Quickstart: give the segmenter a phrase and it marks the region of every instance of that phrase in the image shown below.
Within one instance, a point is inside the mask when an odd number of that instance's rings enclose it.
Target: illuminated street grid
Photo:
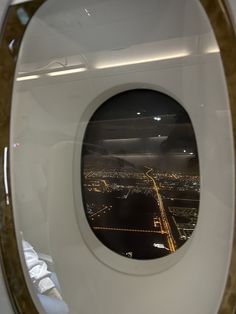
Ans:
[[[124,168],[96,169],[96,161],[85,168],[83,178],[84,200],[86,207],[86,212],[88,220],[96,236],[108,247],[114,251],[131,258],[144,259],[154,258],[164,256],[175,251],[186,242],[191,235],[196,225],[197,221],[199,201],[199,177],[195,175],[189,175],[181,173],[165,172],[159,172],[151,167],[145,166],[141,169],[132,168],[128,169]]]

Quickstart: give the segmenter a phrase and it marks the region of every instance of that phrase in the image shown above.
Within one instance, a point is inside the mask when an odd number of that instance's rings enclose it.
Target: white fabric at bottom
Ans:
[[[34,249],[27,241],[23,240],[22,243],[24,255],[29,274],[32,281],[38,292],[42,294],[55,287],[55,285],[51,279],[50,280],[51,273],[47,268],[47,264],[43,261],[39,259],[37,252]]]

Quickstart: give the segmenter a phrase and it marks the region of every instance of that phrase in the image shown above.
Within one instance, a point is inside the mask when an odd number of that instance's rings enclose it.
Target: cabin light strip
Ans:
[[[104,63],[98,64],[94,67],[97,69],[101,69],[119,67],[124,66],[137,64],[146,63],[157,61],[180,58],[182,57],[186,57],[190,55],[190,52],[187,51],[183,51],[175,54],[165,55],[161,55],[156,57],[150,58],[141,59],[137,60],[128,60],[123,62],[111,63]]]
[[[21,4],[28,2],[32,2],[34,0],[13,0],[10,4],[10,5],[14,5]]]
[[[211,47],[207,49],[205,53],[207,54],[218,53],[220,52],[220,49],[217,47]]]
[[[58,76],[71,74],[81,72],[83,72],[87,70],[87,68],[83,67],[78,67],[80,68],[75,68],[62,70],[58,71],[52,71],[48,73],[44,73],[32,75],[24,75],[17,77],[17,79],[15,80],[19,81],[32,80],[37,79],[45,75],[48,76]]]
[[[56,71],[50,72],[45,75],[49,76],[57,76],[71,74],[81,72],[83,72],[87,70],[87,68],[83,67],[79,67],[81,68],[75,68],[66,70]]]
[[[37,79],[41,76],[37,75],[25,75],[27,76],[23,76],[17,77],[16,81],[17,79],[17,81],[21,81],[30,80]]]
[[[158,61],[162,61],[167,60],[181,58],[185,57],[190,56],[190,52],[188,51],[183,51],[178,53],[169,55],[164,55],[152,58],[141,59],[137,60],[131,60],[122,62],[112,63],[100,63],[98,64],[93,68],[98,69],[102,69],[119,67],[138,64],[147,63]],[[21,81],[38,79],[39,78],[43,75],[50,76],[48,77],[67,75],[86,71],[88,69],[85,67],[77,67],[79,68],[75,68],[60,70],[52,71],[48,73],[37,74],[33,75],[26,75],[17,77],[16,81]],[[207,54],[216,53],[220,52],[218,47],[211,47],[213,48],[209,48],[204,52]]]

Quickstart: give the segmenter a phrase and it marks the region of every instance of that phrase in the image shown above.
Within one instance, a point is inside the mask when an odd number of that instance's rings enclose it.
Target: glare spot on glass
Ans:
[[[8,183],[7,172],[8,164],[7,166],[8,156],[8,147],[4,147],[4,184],[5,190],[6,200],[6,204],[9,205],[9,194]]]
[[[13,39],[9,42],[8,46],[11,52],[12,50],[13,52],[14,47],[15,39]]]
[[[169,250],[166,246],[165,248],[165,245],[160,243],[153,243],[153,247],[160,249],[164,249]]]
[[[22,25],[26,25],[28,23],[29,19],[29,17],[27,13],[23,7],[21,7],[17,10],[17,14],[20,21]]]
[[[84,9],[88,16],[92,16],[91,15],[87,9],[86,8]]]
[[[162,244],[157,243],[153,243],[153,246],[159,248],[164,248],[164,245]]]

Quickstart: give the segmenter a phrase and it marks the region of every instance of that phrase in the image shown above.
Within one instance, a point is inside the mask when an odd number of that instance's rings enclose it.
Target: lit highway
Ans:
[[[171,252],[175,252],[176,250],[176,246],[174,238],[168,221],[162,199],[161,195],[160,195],[158,186],[156,182],[152,176],[150,174],[153,170],[154,169],[145,166],[145,168],[147,168],[148,169],[145,174],[153,183],[153,188],[156,194],[157,198],[158,205],[159,205],[162,223],[164,230],[164,231],[167,235],[167,237],[169,249]]]

